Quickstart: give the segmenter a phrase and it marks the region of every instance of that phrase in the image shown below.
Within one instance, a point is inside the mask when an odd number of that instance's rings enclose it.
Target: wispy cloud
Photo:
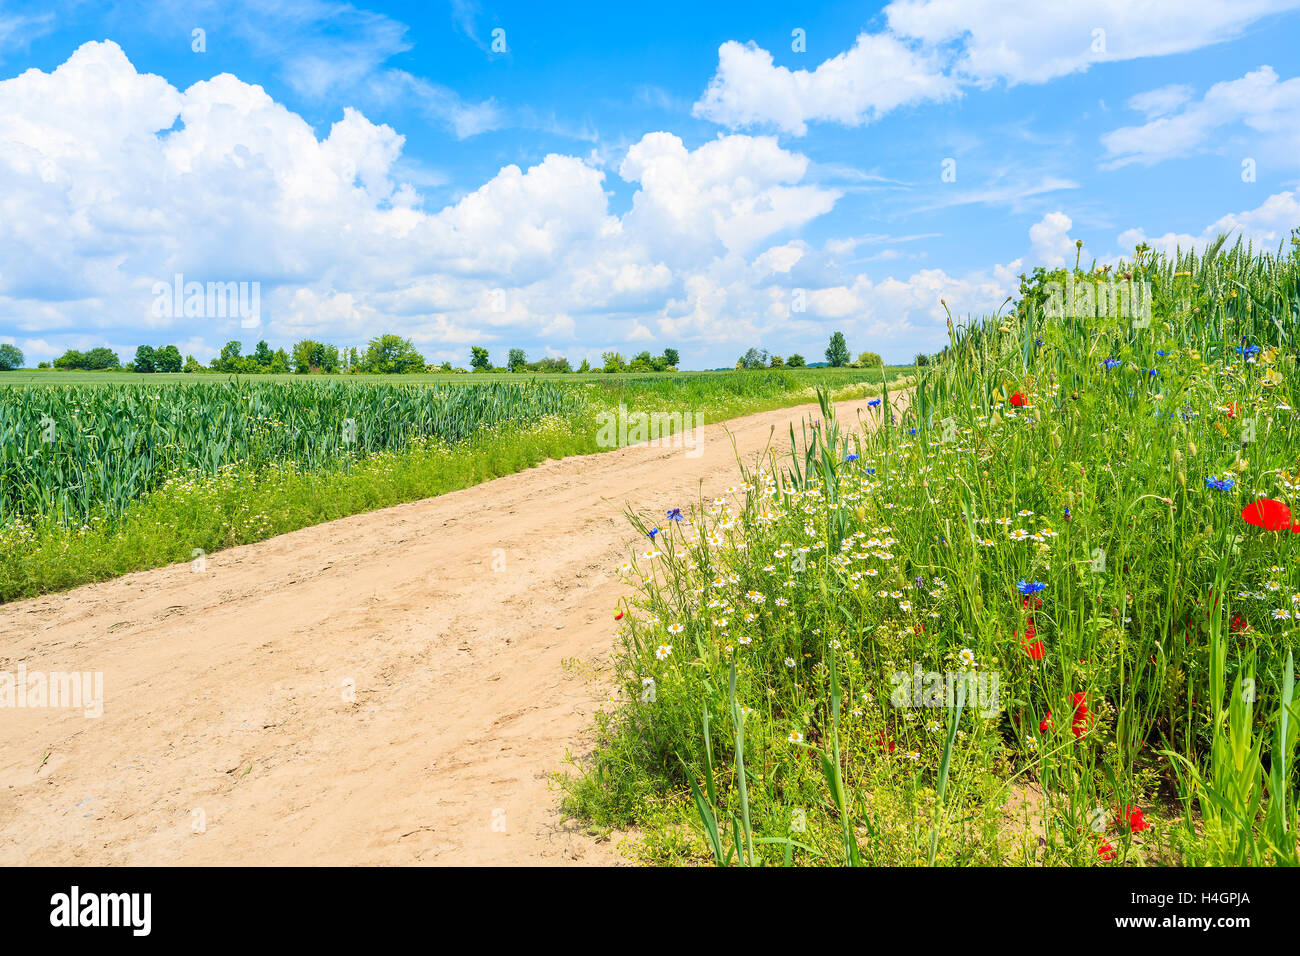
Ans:
[[[7,51],[24,49],[31,41],[53,31],[56,25],[55,15],[51,12],[34,15],[7,13],[0,9],[0,60]]]

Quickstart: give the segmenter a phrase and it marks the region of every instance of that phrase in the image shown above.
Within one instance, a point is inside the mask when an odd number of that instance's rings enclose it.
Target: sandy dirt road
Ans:
[[[615,602],[626,592],[615,571],[638,539],[623,517],[627,506],[653,514],[712,495],[737,481],[734,447],[751,464],[771,439],[779,451],[788,447],[788,422],[818,412],[808,405],[705,427],[699,458],[679,449],[637,447],[559,461],[455,493],[353,517],[210,555],[202,573],[182,564],[0,607],[0,672],[102,672],[104,705],[100,718],[69,708],[6,708],[0,712],[0,864],[609,864],[623,861],[612,842],[599,843],[560,817],[550,774],[589,751],[591,714],[610,693]],[[845,423],[868,411],[863,400],[839,406]]]

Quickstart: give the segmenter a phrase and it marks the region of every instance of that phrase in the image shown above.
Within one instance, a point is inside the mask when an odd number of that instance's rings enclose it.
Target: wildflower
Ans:
[[[661,661],[667,659],[671,654],[673,649],[672,645],[662,644],[656,648],[656,658]]]
[[[679,522],[683,520],[683,516],[680,508],[672,508],[665,513],[668,520],[678,521]]]
[[[787,741],[793,744],[801,744],[804,742],[804,738],[803,734],[797,731],[791,731],[787,737]]]
[[[1278,500],[1265,498],[1257,500],[1242,510],[1241,517],[1248,523],[1269,530],[1297,530],[1293,524],[1291,512],[1286,504]]]
[[[1205,479],[1206,487],[1213,490],[1226,491],[1230,490],[1235,484],[1234,479],[1228,478],[1222,479],[1218,479],[1211,476]]]
[[[789,656],[784,659],[784,663],[787,668],[794,668],[796,664],[795,660]]]
[[[881,399],[872,399],[868,401],[868,407],[878,407],[881,403]]]
[[[965,648],[960,651],[959,656],[960,659],[963,664],[969,667],[975,666],[976,658],[972,650]]]
[[[681,634],[685,626],[680,623],[674,623],[668,626],[668,631],[673,634]]]
[[[1040,723],[1039,728],[1041,733],[1047,733],[1051,725],[1051,713],[1049,709],[1043,719]]]
[[[1017,392],[1010,397],[1010,405],[1017,407],[1022,407],[1026,405],[1027,401],[1023,393]]]
[[[1098,848],[1098,853],[1102,860],[1108,862],[1115,859],[1116,854],[1110,843],[1104,843]]]
[[[852,453],[845,457],[845,462],[853,462],[859,460],[859,455],[855,453]]]
[[[1077,739],[1087,731],[1089,722],[1089,713],[1086,693],[1077,692],[1073,695],[1074,713],[1072,724],[1072,731]]]
[[[1045,657],[1045,646],[1041,640],[1037,639],[1035,626],[1031,618],[1027,623],[1024,636],[1020,641],[1021,646],[1031,660],[1039,661]]]
[[[1032,752],[1036,751],[1038,747],[1037,739],[1031,735],[1026,735],[1025,741],[1027,749]]]
[[[1029,582],[1022,578],[1018,580],[1017,587],[1019,592],[1023,595],[1032,595],[1045,590],[1047,584],[1040,582]]]
[[[650,530],[645,536],[652,540],[656,537],[660,530],[656,527]]]
[[[1126,824],[1131,832],[1137,833],[1150,828],[1150,824],[1145,821],[1143,812],[1138,806],[1127,806],[1124,812],[1117,814],[1115,819],[1116,825],[1122,827]]]
[[[1121,364],[1120,360],[1112,358],[1107,358],[1102,363],[1106,370],[1111,370]]]

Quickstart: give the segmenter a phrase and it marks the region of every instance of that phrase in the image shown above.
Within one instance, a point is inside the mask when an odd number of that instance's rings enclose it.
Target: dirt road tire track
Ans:
[[[689,458],[679,449],[637,447],[557,461],[455,493],[352,517],[210,555],[203,573],[184,563],[0,607],[0,671],[98,671],[104,674],[104,715],[94,720],[70,709],[0,709],[0,864],[605,864],[622,862],[617,850],[562,822],[548,774],[563,769],[566,750],[581,756],[590,747],[590,717],[614,684],[606,664],[613,646],[612,608],[625,589],[614,572],[635,540],[623,514],[628,506],[656,514],[736,483],[735,453],[751,463],[771,439],[778,450],[788,446],[788,423],[818,411],[806,405],[705,427],[700,457]],[[863,400],[839,406],[845,423],[870,414]]]

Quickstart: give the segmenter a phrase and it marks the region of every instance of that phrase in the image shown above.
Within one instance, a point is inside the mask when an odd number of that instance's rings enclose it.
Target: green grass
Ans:
[[[569,384],[552,378],[455,388],[412,384],[405,379],[368,381],[324,377],[286,381],[200,379],[171,386],[71,385],[0,389],[0,601],[12,600],[181,560],[351,514],[456,490],[554,458],[602,451],[596,416],[621,404],[634,411],[694,412],[710,422],[809,400],[812,381],[844,382],[840,394],[860,393],[880,372],[831,370],[827,375],[759,371],[711,376],[669,375]],[[350,419],[353,441],[344,437]]]
[[[0,386],[41,385],[167,385],[228,381],[277,382],[307,382],[335,381],[351,383],[445,385],[467,386],[500,383],[538,382],[551,384],[608,383],[634,384],[670,378],[683,379],[734,376],[734,371],[685,371],[670,373],[631,372],[610,374],[594,373],[541,374],[535,373],[432,373],[397,375],[369,374],[264,374],[245,376],[221,373],[155,373],[145,374],[123,371],[77,371],[24,369],[0,373]],[[850,368],[787,368],[779,370],[803,377],[809,384],[836,387],[860,380],[865,370]],[[913,366],[885,366],[887,375],[894,377],[911,374]]]
[[[743,864],[1297,865],[1295,662],[1300,606],[1300,532],[1263,530],[1242,520],[1242,508],[1263,496],[1291,504],[1300,522],[1300,378],[1297,374],[1300,255],[1260,256],[1239,247],[1173,261],[1143,257],[1119,268],[1152,281],[1157,309],[1149,329],[1120,318],[1047,320],[1038,307],[1046,272],[1027,283],[1015,313],[953,328],[946,359],[919,378],[909,412],[866,432],[835,418],[830,402],[757,471],[737,474],[737,493],[699,502],[663,501],[658,512],[630,516],[639,541],[625,570],[631,594],[620,629],[617,702],[597,718],[597,753],[565,781],[567,812],[600,828],[640,827],[644,861]],[[983,676],[985,696],[932,694],[949,674]],[[685,522],[664,519],[674,506],[689,513]]]

